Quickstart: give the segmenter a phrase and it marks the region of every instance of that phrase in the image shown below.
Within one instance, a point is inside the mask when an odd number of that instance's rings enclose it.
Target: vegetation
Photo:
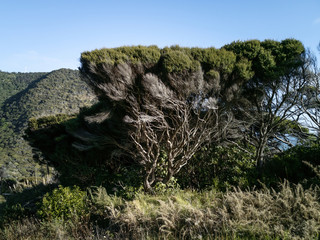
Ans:
[[[9,181],[14,175],[6,169],[16,169],[20,162],[9,161],[0,171],[1,188],[0,209],[0,239],[318,239],[320,235],[320,172],[319,117],[319,72],[313,56],[296,39],[287,39],[280,42],[271,40],[234,42],[219,49],[211,48],[186,48],[174,46],[164,48],[139,46],[97,50],[82,53],[80,72],[81,77],[95,93],[97,101],[86,87],[78,82],[77,71],[61,70],[46,74],[32,81],[19,88],[8,85],[2,107],[3,114],[1,128],[17,135],[26,129],[24,138],[33,150],[33,162],[41,165],[43,174],[34,173],[35,179],[28,179],[31,170],[22,165],[25,182]],[[0,73],[10,81],[14,83],[16,74]],[[64,91],[50,81],[59,78]],[[18,109],[24,114],[20,117],[14,109]],[[40,94],[46,96],[38,101]],[[3,148],[11,146],[4,142]],[[34,97],[33,103],[27,103]]]
[[[79,112],[80,107],[91,105],[95,102],[94,96],[80,79],[78,71],[62,69],[48,73],[6,73],[0,72],[0,95],[3,100],[0,103],[0,168],[5,172],[6,178],[15,180],[40,178],[47,173],[47,167],[39,165],[33,158],[32,150],[28,144],[23,138],[25,129],[27,128],[29,119],[66,113],[70,114]]]
[[[258,169],[264,165],[266,152],[271,156],[278,150],[280,144],[290,144],[287,136],[292,136],[293,128],[284,124],[299,110],[296,106],[300,96],[308,81],[304,73],[305,66],[304,47],[298,40],[288,39],[281,42],[267,40],[263,42],[257,41],[237,42],[224,46],[221,50],[211,49],[188,49],[177,46],[161,49],[144,47],[145,52],[159,53],[158,61],[137,61],[132,53],[143,47],[133,48],[125,58],[123,48],[96,50],[90,53],[84,52],[81,58],[81,72],[100,99],[108,108],[90,117],[91,123],[95,121],[95,127],[87,125],[83,133],[92,138],[86,141],[87,146],[100,144],[101,148],[106,144],[105,152],[112,153],[105,161],[130,154],[132,160],[141,165],[145,191],[150,191],[159,183],[167,184],[189,161],[195,153],[208,143],[218,144],[224,141],[234,142],[243,141],[254,147],[254,158]],[[96,130],[101,125],[101,131]]]
[[[196,192],[192,191],[178,191],[168,194],[161,194],[154,196],[142,193],[136,194],[135,199],[130,201],[124,199],[120,197],[108,195],[104,188],[98,188],[90,189],[87,194],[76,189],[72,190],[67,187],[54,190],[50,195],[46,195],[40,204],[40,214],[44,213],[46,221],[33,217],[26,218],[21,221],[6,223],[0,233],[1,239],[97,239],[221,239],[315,239],[319,236],[320,226],[320,217],[319,188],[304,189],[301,185],[291,186],[286,182],[281,184],[278,192],[268,189],[245,191],[234,189],[223,194],[213,191]],[[66,219],[62,221],[62,216],[70,216]],[[60,205],[62,198],[65,205]],[[43,213],[42,209],[49,209]],[[82,199],[85,194],[85,201]]]
[[[65,220],[70,219],[74,217],[84,215],[86,211],[85,196],[85,192],[81,191],[78,186],[73,188],[59,186],[59,188],[53,190],[51,194],[47,193],[42,199],[39,210],[37,212],[38,215],[44,219],[50,220],[55,219],[61,219]]]

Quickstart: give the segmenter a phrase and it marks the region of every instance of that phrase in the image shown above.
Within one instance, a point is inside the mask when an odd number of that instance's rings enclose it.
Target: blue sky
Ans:
[[[87,0],[0,0],[0,27],[1,31],[0,50],[0,70],[10,72],[39,72],[50,71],[61,68],[70,68],[75,69],[79,67],[79,59],[81,52],[104,47],[110,48],[126,45],[157,45],[161,47],[177,44],[188,47],[214,47],[219,48],[233,41],[255,39],[263,40],[267,39],[282,40],[288,38],[294,38],[299,40],[319,56],[317,49],[320,39],[320,0],[203,0],[190,1],[182,0]]]

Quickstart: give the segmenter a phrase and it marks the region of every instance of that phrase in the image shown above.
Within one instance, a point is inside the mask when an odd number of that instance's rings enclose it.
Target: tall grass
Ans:
[[[236,188],[225,193],[210,191],[199,192],[191,191],[177,191],[170,194],[149,195],[141,193],[136,196],[134,200],[125,200],[120,197],[108,195],[103,187],[89,191],[87,196],[90,209],[90,216],[85,220],[79,216],[67,221],[55,221],[25,220],[4,226],[0,233],[0,239],[318,239],[320,231],[320,204],[319,200],[320,192],[318,187],[303,189],[301,185],[290,186],[289,182],[284,182],[277,191],[266,189],[244,191]],[[40,238],[31,237],[36,236]]]
[[[133,201],[120,201],[116,198],[104,196],[106,203],[100,202],[96,214],[100,215],[105,221],[109,222],[108,230],[115,233],[115,238],[144,239],[152,238],[175,239],[198,239],[235,238],[264,239],[268,238],[295,239],[315,239],[320,232],[320,217],[319,188],[314,188],[305,190],[299,185],[290,188],[290,184],[286,182],[281,185],[280,191],[268,190],[243,191],[239,189],[235,189],[224,194],[217,193],[212,191],[200,193],[189,191],[182,191],[170,196],[153,196],[141,194]],[[98,200],[102,198],[101,192],[97,196]]]

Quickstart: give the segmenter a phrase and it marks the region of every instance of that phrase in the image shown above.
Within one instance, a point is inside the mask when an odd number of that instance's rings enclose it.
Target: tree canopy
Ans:
[[[268,40],[261,42],[257,40],[242,42],[234,42],[220,49],[210,48],[186,48],[175,46],[165,48],[138,46],[96,50],[82,53],[80,70],[83,77],[94,90],[101,102],[105,102],[105,108],[86,118],[87,126],[74,135],[83,140],[85,134],[86,140],[74,145],[80,149],[87,149],[91,145],[108,147],[109,157],[119,156],[125,154],[133,156],[144,167],[145,181],[145,189],[159,182],[167,183],[189,160],[204,144],[226,140],[239,140],[242,134],[249,134],[254,131],[249,142],[257,148],[256,155],[257,166],[263,162],[264,152],[270,139],[275,138],[277,133],[283,128],[283,121],[288,119],[296,100],[294,96],[295,88],[301,89],[304,83],[300,77],[300,67],[303,63],[304,46],[298,41],[291,38],[280,42]],[[165,152],[165,176],[158,174],[159,162],[162,157]],[[231,128],[236,130],[231,134]]]

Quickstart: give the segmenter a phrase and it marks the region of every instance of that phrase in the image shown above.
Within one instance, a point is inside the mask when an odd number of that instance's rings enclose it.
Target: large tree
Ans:
[[[108,148],[110,155],[105,159],[127,155],[142,166],[145,191],[151,191],[152,187],[159,182],[167,184],[170,180],[190,159],[204,144],[220,141],[223,136],[227,136],[226,132],[232,118],[226,108],[226,102],[232,101],[241,83],[249,78],[250,74],[247,67],[242,60],[237,61],[235,54],[224,49],[218,50],[211,48],[206,49],[194,48],[181,48],[177,46],[161,49],[153,46],[149,47],[138,46],[96,50],[91,52],[84,52],[81,56],[81,72],[83,77],[95,91],[101,102],[105,103],[105,108],[99,112],[85,118],[88,127],[74,134],[79,138],[86,141],[73,145],[82,150],[89,148],[88,142]],[[236,72],[237,81],[232,77]]]
[[[141,165],[145,191],[150,191],[159,182],[167,184],[202,146],[210,142],[218,144],[223,140],[238,144],[242,134],[249,143],[254,145],[256,150],[255,157],[257,166],[262,166],[265,159],[266,149],[271,150],[275,143],[288,142],[285,138],[288,131],[288,121],[291,121],[295,110],[299,92],[305,85],[304,79],[301,78],[304,48],[298,40],[288,39],[281,42],[267,40],[262,42],[258,41],[235,42],[220,49],[182,48],[178,46],[161,49],[154,46],[146,47],[139,46],[97,50],[82,53],[80,70],[83,77],[93,89],[99,98],[101,107],[84,117],[85,127],[73,133],[80,140],[73,145],[83,151],[93,147],[105,150],[105,160],[124,157]]]
[[[237,105],[234,109],[238,117],[245,122],[245,139],[256,148],[255,157],[257,167],[261,167],[264,163],[267,149],[269,153],[279,144],[291,144],[287,136],[294,129],[296,129],[297,124],[289,124],[294,118],[297,112],[297,106],[300,93],[306,84],[306,80],[303,76],[304,54],[304,48],[300,41],[292,39],[287,39],[280,42],[269,40],[261,42],[257,40],[242,42],[235,42],[229,45],[225,46],[225,49],[232,51],[240,58],[246,59],[251,63],[253,74],[249,81],[244,84],[241,90],[241,96],[238,101]]]

